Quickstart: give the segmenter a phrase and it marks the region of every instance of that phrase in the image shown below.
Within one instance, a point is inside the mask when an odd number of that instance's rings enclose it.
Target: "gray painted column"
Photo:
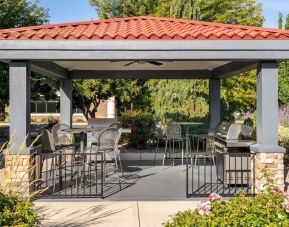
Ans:
[[[258,152],[284,152],[284,149],[278,146],[278,66],[277,62],[261,62],[258,67],[257,90],[257,144],[251,147],[252,150]]]
[[[221,83],[220,79],[210,79],[209,84],[209,110],[210,128],[210,132],[214,132],[217,128],[219,123],[220,123],[221,117],[221,97],[220,93],[221,87]]]
[[[61,80],[60,91],[60,122],[69,126],[70,127],[72,127],[72,88],[73,90],[72,84],[72,80],[70,79],[66,80]]]
[[[24,141],[27,135],[26,146],[28,147],[30,143],[30,138],[29,134],[30,130],[30,120],[31,98],[31,91],[30,70],[30,66],[28,62],[22,61],[11,61],[9,69],[9,93],[10,125],[10,139],[13,135],[14,151],[15,155],[18,151],[19,147]],[[27,155],[30,151],[26,148],[22,153]]]

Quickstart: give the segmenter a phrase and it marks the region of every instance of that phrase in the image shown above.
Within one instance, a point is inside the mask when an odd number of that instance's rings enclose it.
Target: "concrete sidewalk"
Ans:
[[[88,226],[111,227],[158,227],[168,220],[170,215],[174,214],[179,211],[196,208],[199,201],[160,201],[156,202],[152,201],[136,202],[109,202],[91,201],[87,200],[81,201],[77,200],[73,201],[45,201],[36,201],[35,204],[37,208],[45,218],[42,222],[42,226]]]

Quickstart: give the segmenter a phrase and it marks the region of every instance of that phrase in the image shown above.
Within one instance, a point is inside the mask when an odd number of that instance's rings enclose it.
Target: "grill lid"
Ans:
[[[227,140],[252,140],[252,128],[249,127],[244,125],[238,124],[232,124],[229,129],[227,135]]]

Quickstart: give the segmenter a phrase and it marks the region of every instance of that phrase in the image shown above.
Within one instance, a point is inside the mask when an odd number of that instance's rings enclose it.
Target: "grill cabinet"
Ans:
[[[252,139],[252,129],[247,126],[239,124],[232,124],[227,122],[223,122],[219,127],[214,137],[215,139],[215,147],[216,163],[217,173],[218,179],[225,183],[227,185],[249,185],[251,177],[251,163],[250,146],[254,144],[254,142]]]

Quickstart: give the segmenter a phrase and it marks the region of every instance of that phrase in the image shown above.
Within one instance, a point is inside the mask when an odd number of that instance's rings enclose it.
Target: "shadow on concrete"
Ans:
[[[75,209],[75,203],[71,203],[71,207],[66,205],[65,208],[54,208],[58,206],[57,205],[53,207],[46,205],[38,206],[36,211],[43,215],[42,216],[43,221],[42,226],[72,226],[76,227],[80,226],[95,225],[102,224],[110,222],[110,217],[116,214],[123,212],[131,207],[131,204],[124,208],[116,208],[119,206],[113,206],[118,203],[115,202],[111,203],[97,205],[94,205],[86,207],[85,208],[81,207],[79,209]]]

